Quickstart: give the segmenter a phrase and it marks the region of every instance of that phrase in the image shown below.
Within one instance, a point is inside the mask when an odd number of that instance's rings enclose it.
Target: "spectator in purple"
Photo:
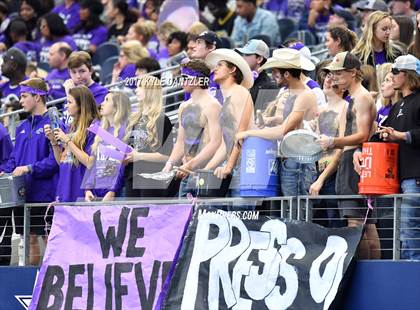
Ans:
[[[64,82],[70,78],[68,67],[68,59],[72,51],[70,47],[67,43],[63,42],[59,42],[52,45],[49,50],[49,59],[48,61],[49,65],[52,69],[48,74],[45,80],[48,84],[50,89],[49,94],[52,99],[57,99],[65,97],[66,93],[64,87]]]
[[[156,31],[156,24],[151,21],[139,21],[131,25],[126,36],[125,35],[125,40],[129,41],[130,40],[136,40],[140,42],[142,46],[147,47],[149,53],[152,58],[157,59],[156,49],[151,48],[149,45],[150,40],[153,36]]]
[[[81,23],[79,25],[76,29],[73,37],[79,49],[90,53],[94,53],[99,45],[100,45],[106,41],[108,36],[108,31],[101,20],[100,17],[104,9],[102,3],[98,0],[81,0],[79,14]]]
[[[56,161],[59,165],[59,178],[57,186],[56,199],[61,202],[74,202],[79,198],[84,196],[84,192],[81,187],[82,181],[86,171],[87,161],[90,155],[92,143],[94,142],[95,135],[87,130],[90,125],[99,121],[100,115],[91,91],[86,87],[82,85],[70,89],[67,96],[68,104],[68,113],[74,119],[69,128],[64,131],[60,129],[55,129],[53,133],[49,125],[44,126],[44,131],[51,143]]]
[[[10,23],[8,31],[8,35],[13,43],[13,47],[18,49],[22,51],[26,56],[29,62],[37,62],[38,60],[39,49],[39,45],[34,42],[26,40],[29,33],[26,25],[23,20],[19,18],[14,20]]]
[[[333,12],[331,5],[331,0],[311,0],[310,5],[309,12],[305,10],[300,20],[299,25],[299,29],[308,30],[314,33],[319,38],[323,38],[324,33],[326,32],[329,19]]]
[[[1,71],[3,76],[10,80],[0,85],[0,96],[2,105],[2,109],[7,110],[3,107],[12,108],[12,110],[17,110],[21,108],[21,105],[19,101],[20,93],[20,83],[27,79],[25,73],[27,62],[25,55],[18,49],[14,48],[10,48],[3,56],[3,63],[1,67]]]
[[[376,73],[377,73],[378,84],[380,88],[379,98],[378,99],[380,105],[378,108],[378,102],[377,105],[378,111],[376,121],[379,125],[387,118],[392,107],[395,103],[401,99],[401,92],[394,89],[392,79],[393,76],[391,71],[392,69],[392,63],[386,63],[377,67]]]
[[[92,65],[92,61],[90,56],[87,52],[81,51],[76,52],[72,52],[69,58],[68,63],[69,72],[71,78],[65,81],[64,86],[67,95],[69,94],[69,90],[73,87],[83,85],[89,88],[93,95],[98,106],[101,105],[105,97],[108,92],[107,88],[93,81],[92,76],[93,70]]]
[[[352,52],[355,56],[361,60],[363,64],[368,64],[375,67],[386,62],[392,62],[403,53],[390,43],[390,37],[392,25],[392,17],[387,13],[378,11],[371,14],[367,23],[364,27],[362,35]]]
[[[80,6],[77,0],[65,0],[63,4],[56,6],[53,10],[53,12],[58,14],[63,20],[66,26],[70,33],[74,33],[74,31],[80,22],[79,12]]]
[[[107,11],[107,16],[112,25],[109,29],[108,34],[108,40],[117,39],[120,35],[122,37],[126,35],[130,27],[133,23],[137,22],[138,18],[137,14],[134,10],[130,9],[126,0],[110,0],[109,7]]]
[[[115,148],[96,136],[92,147],[92,151],[87,162],[88,169],[83,184],[83,188],[85,188],[85,201],[91,201],[96,197],[100,197],[104,201],[110,200],[119,195],[124,184],[124,166],[122,162],[123,157],[119,159],[106,154],[103,149]],[[123,140],[128,122],[128,118],[131,112],[131,105],[129,97],[124,92],[113,90],[105,97],[105,100],[101,107],[100,114],[102,118],[101,123],[102,128],[119,140]]]
[[[45,13],[41,4],[39,0],[24,0],[20,2],[19,11],[20,16],[24,21],[30,33],[29,39],[35,41],[39,39],[40,37],[37,27],[38,18]]]
[[[127,41],[122,45],[118,61],[114,66],[112,77],[112,83],[120,81],[125,81],[124,85],[131,88],[136,88],[136,84],[134,80],[129,78],[135,77],[136,69],[136,63],[143,58],[149,56],[147,49],[141,45],[141,43],[137,41]]]
[[[68,43],[72,50],[77,50],[76,43],[70,35],[62,19],[58,14],[54,13],[49,13],[40,18],[40,30],[42,38],[39,40],[40,46],[40,53],[39,58],[40,62],[48,62],[49,54],[49,49],[54,43],[59,42],[64,42]]]

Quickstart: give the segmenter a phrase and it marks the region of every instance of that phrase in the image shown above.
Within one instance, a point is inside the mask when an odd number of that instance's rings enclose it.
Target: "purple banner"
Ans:
[[[182,240],[183,233],[190,216],[191,205],[142,205],[140,206],[109,206],[91,207],[55,206],[54,220],[42,266],[35,286],[30,310],[41,309],[57,310],[62,309],[153,309],[163,285],[170,271],[173,259]]]

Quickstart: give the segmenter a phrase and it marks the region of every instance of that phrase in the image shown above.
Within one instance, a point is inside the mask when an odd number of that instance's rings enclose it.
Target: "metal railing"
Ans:
[[[318,215],[319,212],[331,210],[339,211],[336,207],[326,206],[319,206],[321,202],[345,200],[343,199],[361,200],[365,205],[367,197],[356,195],[347,196],[308,196],[286,197],[248,198],[200,198],[196,199],[196,205],[207,205],[226,210],[237,210],[245,206],[255,208],[260,214],[316,223],[331,227],[336,227],[340,225],[330,224],[334,221],[340,222],[342,227],[346,225],[337,211],[337,217],[332,218],[324,215]],[[406,207],[402,206],[402,199],[407,198],[420,198],[420,194],[400,194],[375,197],[376,204],[382,204],[376,208],[378,215],[370,219],[378,221],[377,226],[381,247],[382,259],[399,260],[405,250],[420,251],[420,249],[413,248],[409,249],[401,246],[401,242],[407,240],[402,237],[401,232],[406,232],[417,228],[401,226],[402,215],[401,210]],[[40,215],[40,212],[35,212],[37,208],[46,208],[48,204],[24,204],[22,214],[19,222],[23,229],[23,264],[27,266],[30,262],[30,230],[44,231],[45,225],[44,215]],[[164,199],[146,200],[142,199],[128,200],[124,197],[110,202],[90,202],[62,203],[54,205],[94,206],[105,205],[109,206],[124,205],[167,204],[173,205],[191,203],[188,199]],[[29,224],[37,218],[38,227]],[[363,212],[366,212],[367,208],[362,206]],[[420,208],[420,205],[415,207]]]

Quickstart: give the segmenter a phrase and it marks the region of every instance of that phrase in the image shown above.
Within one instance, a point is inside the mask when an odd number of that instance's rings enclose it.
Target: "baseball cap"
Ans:
[[[420,75],[420,60],[418,59],[414,56],[409,54],[410,55],[406,55],[397,57],[392,67],[394,75],[399,73],[395,71],[408,70],[417,72],[418,75]]]
[[[234,50],[238,52],[241,54],[249,55],[256,54],[265,58],[266,59],[268,59],[270,55],[270,51],[268,46],[264,41],[256,39],[252,39],[247,42],[245,46],[241,48],[237,48]]]
[[[354,55],[349,52],[343,52],[336,54],[336,55],[332,61],[325,69],[331,71],[336,71],[350,69],[360,69],[361,67],[361,63],[359,59]]]
[[[311,60],[311,56],[312,57],[310,49],[307,47],[301,42],[296,42],[291,45],[287,47],[299,51],[300,54],[310,60]]]
[[[355,8],[356,8],[360,10],[364,10],[377,11],[388,12],[388,7],[386,3],[384,1],[380,0],[362,0],[355,3]]]
[[[196,38],[198,39],[202,39],[207,42],[216,46],[216,48],[220,48],[222,47],[222,43],[218,36],[217,36],[215,32],[209,31],[204,31]]]
[[[3,56],[4,59],[8,59],[13,61],[17,63],[19,65],[23,67],[25,67],[27,66],[27,62],[25,54],[23,52],[16,48],[9,48]]]

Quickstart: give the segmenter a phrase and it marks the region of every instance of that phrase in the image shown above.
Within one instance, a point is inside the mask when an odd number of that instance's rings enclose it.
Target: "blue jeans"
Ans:
[[[403,198],[401,207],[400,236],[402,245],[401,258],[403,259],[420,260],[420,197],[416,197],[414,198]],[[401,185],[402,191],[405,194],[420,193],[420,180],[412,179],[407,179],[402,181]],[[418,240],[412,240],[416,238]]]
[[[317,173],[315,164],[301,164],[291,159],[284,159],[281,166],[280,179],[281,188],[283,196],[287,196],[308,195],[311,184],[315,182],[317,178]]]

